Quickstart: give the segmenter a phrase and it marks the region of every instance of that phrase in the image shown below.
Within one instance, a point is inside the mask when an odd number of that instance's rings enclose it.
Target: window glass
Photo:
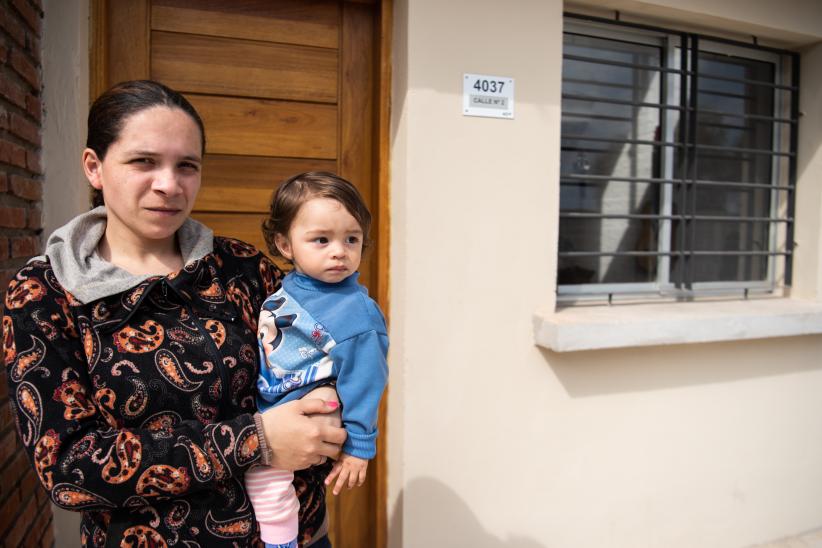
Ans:
[[[648,143],[659,140],[660,108],[653,106],[661,102],[660,72],[643,68],[661,66],[662,48],[641,44],[570,34],[565,34],[565,54],[577,57],[565,60],[563,66],[563,96],[561,174],[577,177],[561,185],[560,251],[613,252],[632,250],[656,251],[658,222],[645,218],[624,218],[625,215],[657,215],[659,211],[659,185],[647,182],[611,181],[608,177],[654,178],[659,176],[659,146]],[[655,257],[583,256],[560,257],[559,284],[617,283],[655,280],[658,274]]]
[[[775,75],[774,63],[701,52],[698,61],[698,82],[696,143],[707,147],[697,147],[695,162],[697,180],[704,182],[735,183],[770,183],[773,175],[773,121],[752,116],[774,118],[774,89],[755,82],[773,83]],[[690,205],[697,218],[688,226],[674,222],[674,233],[683,229],[692,231],[687,238],[674,237],[672,244],[674,250],[692,248],[699,251],[725,252],[768,251],[770,244],[771,224],[771,189],[701,184],[694,187],[691,194],[680,192],[673,195],[673,213],[688,212]],[[765,255],[729,255],[694,256],[692,268],[693,282],[767,280],[769,257]],[[671,262],[672,278],[676,278],[684,262],[675,254]],[[682,158],[678,158],[677,165],[682,166]]]
[[[689,294],[704,290],[773,290],[780,272],[790,272],[792,168],[797,121],[789,119],[796,91],[780,83],[794,71],[794,55],[741,44],[732,44],[667,30],[580,19],[567,26],[564,35],[561,140],[558,293],[569,295],[612,295],[622,293]]]

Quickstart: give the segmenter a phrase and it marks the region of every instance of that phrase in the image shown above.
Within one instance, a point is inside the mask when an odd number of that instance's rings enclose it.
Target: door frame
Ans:
[[[340,0],[356,4],[372,4],[376,10],[376,34],[377,58],[375,79],[377,88],[375,95],[377,99],[374,153],[376,164],[373,168],[377,196],[373,227],[374,252],[376,261],[376,299],[390,324],[389,276],[390,268],[390,168],[391,64],[393,30],[393,0]],[[90,0],[89,104],[113,83],[128,79],[128,74],[150,74],[149,59],[149,45],[150,19],[149,0],[128,0],[119,21],[111,21],[114,12],[106,8],[112,0]],[[378,451],[373,463],[376,481],[374,527],[377,548],[387,547],[387,493],[388,477],[386,416],[390,389],[390,384],[380,404]],[[116,41],[110,40],[110,30],[117,27],[120,39]],[[112,59],[124,59],[126,63],[113,63]],[[117,47],[124,43],[130,44],[128,49]],[[127,39],[123,40],[123,33],[127,33]]]

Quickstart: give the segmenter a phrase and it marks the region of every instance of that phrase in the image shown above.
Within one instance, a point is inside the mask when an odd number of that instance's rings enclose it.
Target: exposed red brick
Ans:
[[[13,482],[17,484],[19,478],[22,478],[27,471],[32,470],[26,453],[22,449],[18,451],[4,471],[4,477],[13,478]]]
[[[41,57],[43,17],[42,0],[0,0],[0,200],[0,301],[3,297],[9,282],[28,258],[39,253],[41,241],[37,233],[42,227],[43,182],[37,176],[42,174],[41,153],[43,111],[41,93],[43,79]],[[40,484],[19,441],[18,430],[9,399],[9,389],[4,375],[0,375],[0,475],[4,481],[0,482],[0,546],[39,546],[54,548],[53,520],[49,498]]]
[[[3,429],[12,424],[13,424],[13,419],[10,406],[5,404],[0,410],[0,429]]]
[[[31,494],[32,504],[35,508],[38,504],[35,497],[35,490],[40,488],[40,483],[32,468],[30,466],[20,482],[20,489],[23,496],[27,493]]]
[[[8,479],[3,486],[3,490],[0,495],[4,497],[8,496],[15,497],[19,500],[25,496],[19,489],[19,480],[30,466],[26,455],[21,446],[18,446],[17,452],[8,462],[8,464],[3,471],[3,476]],[[19,511],[19,501],[16,505],[15,510]]]
[[[36,517],[31,527],[33,536],[44,530],[44,529],[52,519],[52,514],[50,506],[46,505],[42,505],[38,502],[36,506]],[[42,491],[42,489],[38,487],[35,492]],[[33,546],[38,546],[39,542],[36,544],[32,543]]]
[[[21,23],[18,18],[14,16],[10,10],[6,9],[2,9],[0,12],[0,26],[21,46],[25,47],[26,33],[24,27]]]
[[[22,116],[16,113],[11,113],[9,126],[12,132],[19,137],[35,145],[40,145],[40,129],[38,125],[36,125]]]
[[[11,2],[28,25],[38,35],[40,35],[42,22],[40,15],[31,5],[28,0],[13,0]]]
[[[42,122],[42,108],[41,101],[38,96],[31,95],[27,95],[25,99],[26,109],[29,114],[33,118],[38,122]]]
[[[44,533],[39,546],[42,548],[52,548],[54,545],[54,531],[53,527],[49,526]],[[51,520],[49,524],[51,525]]]
[[[10,498],[17,498],[19,501],[19,493],[17,493],[17,483],[11,476],[7,476],[7,472],[4,468],[3,473],[3,478],[9,478],[0,485],[0,533],[7,527],[6,520],[9,517],[4,513],[5,507],[5,501]],[[10,464],[14,459],[9,459]],[[0,536],[2,539],[2,533]]]
[[[22,544],[24,538],[28,532],[35,516],[35,506],[36,502],[32,492],[27,500],[22,501],[23,509],[19,514],[6,537],[5,542],[6,546],[18,546]],[[21,493],[27,493],[22,488]]]
[[[36,90],[40,90],[40,72],[36,66],[32,62],[28,56],[18,49],[13,49],[9,58],[11,67],[31,85]]]
[[[0,507],[0,532],[3,532],[7,530],[15,518],[20,505],[20,499],[19,490],[15,489],[11,489],[6,499]],[[5,471],[4,472],[4,477],[7,477]]]
[[[26,92],[10,79],[4,76],[0,78],[0,95],[8,100],[12,103],[22,108],[26,108]],[[3,10],[0,10],[0,17],[2,17]]]
[[[51,512],[50,501],[49,496],[43,485],[38,481],[38,488],[35,489],[34,492],[37,502],[37,506],[42,512],[47,514],[50,519],[51,517]]]
[[[35,548],[42,546],[43,539],[46,537],[47,530],[51,529],[53,518],[50,507],[48,507],[41,509],[37,509],[37,518],[32,526],[31,535],[26,541],[28,546],[31,546]],[[51,548],[51,545],[46,545],[50,548]],[[79,534],[77,536],[79,539]]]
[[[37,254],[39,247],[39,238],[32,236],[20,236],[10,238],[11,246],[11,252],[10,256],[13,258],[26,257],[31,257]]]
[[[37,499],[39,506],[47,506],[50,501],[49,495],[44,489],[39,489],[35,490],[35,495]]]
[[[43,174],[42,170],[40,158],[40,153],[36,151],[28,150],[26,156],[26,169],[34,174],[39,175]]]
[[[36,489],[41,488],[41,484],[37,475],[23,451],[21,449],[20,453],[24,458],[25,467],[21,473],[21,480],[20,484],[21,492],[21,498],[26,498],[29,493],[33,504],[31,505],[35,508],[40,505],[36,502],[35,493]]]
[[[42,51],[41,48],[41,43],[40,39],[30,34],[26,37],[28,37],[28,52],[34,53]]]
[[[5,163],[24,168],[27,168],[27,158],[26,149],[14,143],[1,139],[0,140],[0,163]]]
[[[26,228],[34,230],[38,230],[42,228],[42,207],[38,204],[37,204],[29,208],[27,216],[27,223]]]
[[[14,276],[16,274],[16,270],[12,269],[4,269],[0,271],[0,295],[4,295],[7,288],[11,280]]]
[[[26,213],[24,208],[5,206],[0,206],[0,227],[15,228],[24,228],[26,224]]]
[[[11,190],[14,195],[27,200],[34,201],[41,200],[43,192],[42,182],[37,180],[27,178],[15,175],[12,174],[10,184]]]
[[[11,455],[19,451],[19,444],[16,432],[14,429],[9,429],[0,441],[0,463],[5,463]]]

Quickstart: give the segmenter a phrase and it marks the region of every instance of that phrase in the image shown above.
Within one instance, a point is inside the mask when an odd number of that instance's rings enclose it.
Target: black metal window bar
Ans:
[[[650,71],[660,75],[659,101],[605,97],[567,91],[563,74],[563,118],[566,114],[565,101],[609,104],[635,109],[643,108],[656,109],[660,112],[658,129],[654,138],[613,138],[567,132],[563,123],[562,153],[600,152],[596,145],[649,146],[658,151],[668,148],[675,152],[675,176],[665,177],[658,173],[642,176],[562,172],[561,187],[581,184],[590,187],[622,183],[667,186],[678,207],[668,212],[609,212],[560,210],[560,264],[582,258],[641,258],[658,261],[668,259],[668,285],[676,295],[694,295],[694,285],[702,281],[695,274],[695,262],[701,258],[754,257],[785,260],[781,277],[786,287],[791,284],[792,268],[795,188],[797,160],[799,66],[798,55],[792,52],[644,25],[566,14],[566,20],[585,21],[617,26],[622,29],[650,31],[678,38],[679,67],[671,66],[663,55],[660,64],[650,64],[564,52],[564,64],[573,61],[604,67],[622,67],[636,71]],[[658,234],[660,224],[666,222],[672,227],[668,249],[573,249],[573,240],[563,247],[562,222],[604,221],[609,219],[651,222]],[[789,84],[782,84],[774,77],[771,81],[700,71],[701,40],[752,50],[770,51],[788,63]],[[754,91],[780,92],[781,107],[766,115],[748,112],[716,111],[700,105],[700,98],[706,91],[702,83],[711,81],[741,86]],[[713,215],[702,212],[698,206],[700,193],[710,188],[723,188],[732,191],[762,191],[774,196],[779,207],[771,207],[771,213],[756,215]],[[768,226],[769,244],[766,249],[699,249],[696,227],[706,222]],[[705,179],[700,177],[700,161],[713,155],[737,156],[747,159],[763,156],[777,163],[777,172],[787,163],[787,173],[774,174],[766,181]],[[789,137],[787,145],[773,143],[769,148],[728,144],[709,144],[699,138],[701,126],[722,125],[745,132],[746,124],[762,123],[781,128],[777,135]],[[580,281],[560,270],[558,284],[561,293],[562,285],[588,286],[591,294],[619,292],[612,284]],[[678,103],[668,103],[669,88],[678,79]],[[590,120],[613,121],[621,117],[591,113],[586,115]],[[669,132],[667,111],[679,114],[674,132]],[[749,294],[745,279],[734,284],[734,290]],[[776,225],[784,226],[778,242],[772,235]],[[658,285],[650,284],[654,293],[662,292]],[[707,122],[708,117],[718,118],[720,123]],[[608,285],[608,291],[597,290],[601,285]],[[674,140],[666,140],[665,134],[675,135]],[[789,117],[779,116],[787,109]],[[740,126],[729,122],[738,119]],[[707,92],[722,95],[722,91]]]

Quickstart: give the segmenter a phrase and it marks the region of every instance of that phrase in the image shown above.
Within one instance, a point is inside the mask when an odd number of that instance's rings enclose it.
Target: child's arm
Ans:
[[[334,464],[331,471],[325,480],[325,485],[329,486],[336,477],[337,481],[333,489],[333,494],[338,495],[346,485],[350,489],[364,485],[368,464],[368,460],[342,453],[339,458]]]
[[[333,489],[334,495],[338,495],[347,484],[349,489],[362,486],[366,478],[368,460],[355,457],[341,452],[325,480],[325,485],[329,486],[336,477],[337,482]],[[314,389],[302,399],[320,399],[326,402],[338,402],[337,395],[333,388],[327,385]],[[339,424],[340,414],[339,409],[337,412],[319,416],[323,420],[329,420],[336,421],[335,426]]]
[[[342,420],[349,437],[343,447],[343,452],[361,459],[372,459],[376,452],[377,423],[379,404],[387,379],[387,366],[385,357],[388,342],[385,334],[372,330],[337,344],[330,353],[338,372],[336,387],[342,406]]]

